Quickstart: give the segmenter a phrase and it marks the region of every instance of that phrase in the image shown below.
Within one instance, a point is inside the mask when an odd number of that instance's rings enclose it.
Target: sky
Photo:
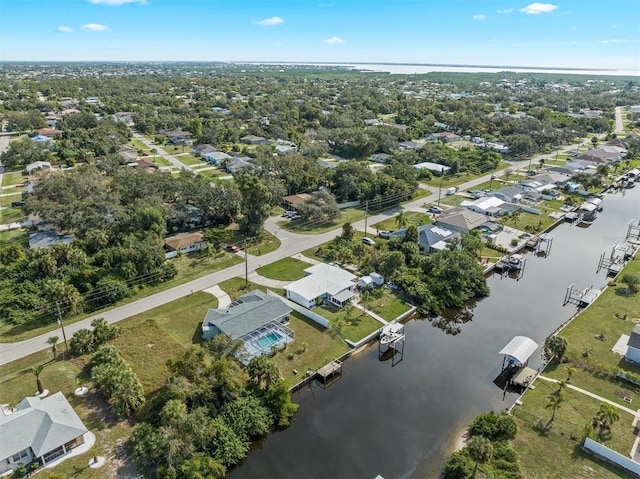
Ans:
[[[640,69],[640,9],[637,0],[550,0],[553,3],[503,0],[108,0],[0,0],[0,61],[232,61],[283,62],[372,62],[586,68]]]

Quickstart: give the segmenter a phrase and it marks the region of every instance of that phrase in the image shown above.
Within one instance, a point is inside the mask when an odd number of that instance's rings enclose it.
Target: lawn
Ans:
[[[446,205],[456,207],[460,206],[463,201],[468,200],[472,201],[473,199],[462,195],[455,194],[451,195],[444,195],[440,198],[439,202],[433,204]]]
[[[202,159],[189,154],[187,154],[183,155],[175,156],[175,158],[185,165],[192,166],[201,165],[204,163]]]
[[[331,327],[336,329],[339,335],[354,342],[358,342],[371,333],[382,327],[381,323],[357,308],[344,308],[338,311],[335,307],[323,305],[319,307],[314,308],[314,312],[329,320]]]
[[[438,176],[433,176],[429,181],[424,181],[422,182],[434,187],[438,187],[447,188],[453,186],[457,186],[468,181],[481,177],[490,173],[492,171],[485,171],[477,173],[466,172],[442,177]],[[497,166],[496,171],[510,167],[509,163],[502,162]]]
[[[420,226],[432,223],[433,222],[428,214],[412,211],[405,211],[404,216],[406,219],[408,225],[416,225]],[[396,221],[397,215],[382,221],[372,225],[371,226],[381,231],[396,230],[400,228]]]
[[[0,196],[0,206],[10,206],[12,202],[17,201],[22,201],[22,193],[19,191],[7,190],[2,191],[2,196]]]
[[[535,383],[535,389],[527,392],[524,397],[522,406],[517,406],[512,410],[520,427],[514,443],[524,477],[529,478],[562,479],[570,477],[610,478],[625,477],[620,471],[609,466],[602,465],[591,456],[583,452],[580,446],[584,429],[598,409],[601,402],[581,393],[565,388],[562,393],[565,400],[557,410],[555,420],[550,423],[552,411],[546,407],[548,403],[548,396],[557,390],[558,385],[538,379]],[[632,425],[632,415],[620,410],[620,420],[612,425],[610,433],[605,433],[598,439],[609,447],[625,455],[629,454],[635,438]]]
[[[24,183],[27,179],[27,177],[23,175],[21,171],[16,171],[12,172],[6,172],[3,174],[2,187],[5,187]]]
[[[304,270],[312,266],[308,263],[294,258],[284,258],[278,261],[257,269],[257,272],[264,277],[276,280],[289,281],[296,281],[306,276]]]
[[[299,220],[292,221],[286,220],[278,221],[277,224],[283,228],[289,231],[302,234],[318,234],[327,232],[340,227],[347,222],[353,223],[364,219],[365,213],[362,209],[348,208],[341,211],[341,217],[335,220],[319,224],[315,222],[306,223]]]
[[[261,256],[272,252],[278,249],[281,244],[280,240],[275,236],[265,230],[263,230],[262,236],[259,241],[251,241],[247,250],[250,255]],[[235,232],[233,241],[237,244],[240,245],[244,239],[244,236],[238,232]]]
[[[390,322],[409,310],[411,306],[408,304],[409,298],[400,292],[384,287],[380,287],[374,289],[371,293],[371,299],[367,300],[366,308],[386,320]]]
[[[265,292],[269,289],[279,295],[284,295],[284,290],[279,288],[274,288],[268,287],[249,281],[245,283],[245,279],[243,278],[237,277],[221,282],[218,286],[229,295],[232,301],[236,299],[240,296],[255,289]]]
[[[290,320],[288,325],[295,333],[295,339],[283,350],[277,353],[273,358],[289,387],[301,381],[308,369],[318,369],[334,359],[341,356],[349,350],[348,345],[333,328],[325,328],[296,312],[289,314]]]
[[[14,243],[18,243],[26,247],[28,246],[29,236],[26,230],[20,229],[11,230],[0,232],[0,248],[8,245]]]
[[[138,150],[149,151],[149,148],[141,141],[134,138],[129,141],[129,142],[132,146]]]
[[[21,223],[27,219],[26,215],[23,213],[22,208],[10,208],[8,209],[0,210],[0,223],[3,224],[10,223],[19,222]]]
[[[550,217],[546,214],[537,215],[526,212],[522,212],[509,217],[504,217],[503,224],[510,227],[523,231],[527,231],[527,227],[532,228],[531,231],[537,233],[542,231],[557,221],[557,220]]]

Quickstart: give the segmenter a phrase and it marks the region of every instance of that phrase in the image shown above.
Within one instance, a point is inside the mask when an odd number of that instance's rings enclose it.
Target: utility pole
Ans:
[[[367,230],[368,212],[368,201],[369,200],[365,201],[365,223],[364,234],[366,238],[367,236]]]
[[[68,351],[68,345],[65,331],[63,323],[60,309],[58,300],[57,302],[56,300],[56,305],[58,318],[57,323],[61,326],[63,337],[63,338],[65,345],[65,350],[63,353],[63,359],[65,359],[65,357]]]
[[[441,174],[441,179],[440,183],[438,200],[437,205],[439,207],[440,207],[440,203],[442,190],[442,186],[444,177],[444,173]]]
[[[247,241],[245,238],[244,243],[244,247],[245,267],[245,290],[248,286],[248,258],[247,245]]]

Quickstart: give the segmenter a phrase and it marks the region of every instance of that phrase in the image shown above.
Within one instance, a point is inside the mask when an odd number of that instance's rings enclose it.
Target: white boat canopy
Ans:
[[[506,356],[509,363],[515,363],[521,365],[525,364],[532,354],[538,348],[538,344],[528,337],[522,336],[516,336],[498,353]]]

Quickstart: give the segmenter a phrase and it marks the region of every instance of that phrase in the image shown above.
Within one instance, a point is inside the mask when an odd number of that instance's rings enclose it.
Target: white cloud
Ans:
[[[284,23],[284,19],[281,18],[281,17],[276,16],[269,18],[254,22],[255,24],[263,26],[272,26],[279,25]]]
[[[557,5],[550,4],[536,3],[529,4],[529,5],[525,7],[520,9],[520,11],[529,14],[534,14],[549,13],[559,8]]]
[[[506,14],[511,13],[515,10],[512,8],[508,8],[510,9],[501,9],[497,10],[497,13],[500,14]]]
[[[86,24],[81,27],[81,29],[87,31],[100,32],[108,30],[109,26],[108,28],[106,25],[91,23],[90,24]]]
[[[136,3],[142,5],[146,5],[148,4],[147,0],[87,0],[93,4],[100,4],[108,6],[119,6],[125,4],[132,3]]]
[[[325,40],[324,39],[324,43],[331,44],[337,44],[344,43],[345,41],[345,40],[337,36],[334,36],[330,38]]]
[[[69,33],[73,32],[73,29],[71,27],[65,26],[59,26],[58,29],[59,32],[65,33]]]
[[[624,43],[628,40],[622,39],[614,39],[616,38],[612,39],[602,40],[601,43],[606,44],[620,43]]]
[[[486,15],[484,14],[477,14],[479,15],[474,15],[471,17],[475,20],[484,20],[486,19]]]

